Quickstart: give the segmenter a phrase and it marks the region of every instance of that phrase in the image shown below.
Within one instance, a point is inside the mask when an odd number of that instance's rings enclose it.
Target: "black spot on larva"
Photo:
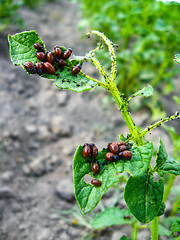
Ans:
[[[78,84],[76,86],[78,87],[82,85]]]
[[[70,80],[67,80],[68,83],[70,83]]]
[[[62,83],[66,82],[64,81],[66,80],[62,80]]]

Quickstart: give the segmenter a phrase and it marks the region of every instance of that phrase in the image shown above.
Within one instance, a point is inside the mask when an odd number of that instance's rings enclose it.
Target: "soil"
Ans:
[[[15,67],[10,60],[7,39],[7,33],[12,35],[23,30],[13,26],[9,26],[8,30],[0,35],[0,48],[1,52],[0,59],[0,134],[0,240],[70,240],[74,239],[117,240],[124,235],[131,238],[131,226],[111,227],[103,231],[92,231],[85,226],[81,225],[81,221],[78,217],[84,218],[79,212],[73,190],[72,164],[73,156],[78,145],[82,145],[86,142],[95,142],[99,149],[106,147],[108,142],[118,141],[118,134],[127,132],[127,128],[117,108],[111,103],[107,101],[106,94],[99,89],[83,93],[76,93],[58,89],[49,81],[38,76],[30,75],[23,71],[21,67]],[[52,50],[55,45],[59,45],[72,48],[75,55],[80,55],[84,54],[93,47],[93,41],[85,39],[77,29],[78,20],[78,6],[64,0],[59,3],[49,3],[34,10],[23,8],[19,13],[24,19],[27,30],[35,29],[45,43],[48,50]],[[157,146],[160,134],[168,149],[169,153],[172,153],[172,145],[170,139],[163,129],[159,128],[153,131],[149,139],[154,140]],[[142,127],[147,125],[151,116],[148,110],[142,109],[133,114],[135,122]],[[103,198],[103,203],[105,207],[114,200],[114,190],[110,189]],[[92,65],[85,65],[83,70],[89,75],[98,76]],[[138,239],[150,239],[149,229],[138,232]],[[172,109],[172,100],[165,99],[167,108],[167,114],[173,113],[178,109]],[[62,210],[68,210],[73,208],[68,216],[63,214]],[[126,206],[122,198],[118,205]],[[95,211],[99,211],[101,207],[97,207]],[[93,214],[88,214],[90,219]]]

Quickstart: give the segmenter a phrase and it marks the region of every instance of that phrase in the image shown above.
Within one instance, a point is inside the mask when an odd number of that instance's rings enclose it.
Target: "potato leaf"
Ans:
[[[8,38],[10,49],[10,56],[13,63],[13,64],[17,65],[21,65],[25,71],[29,74],[29,72],[25,69],[24,64],[26,62],[31,62],[34,64],[39,61],[36,56],[37,51],[34,47],[34,43],[39,42],[43,46],[45,54],[46,52],[45,45],[37,33],[33,30],[34,31],[27,31],[15,34],[14,36],[9,35]],[[43,73],[41,76],[44,78],[50,79],[54,79],[55,81],[54,85],[59,88],[62,89],[67,89],[72,91],[77,92],[87,91],[93,89],[96,85],[97,87],[97,83],[93,81],[87,76],[80,71],[77,75],[73,75],[71,71],[74,65],[74,62],[69,59],[66,60],[67,66],[61,69],[56,61],[53,65],[55,69],[56,73],[56,75],[52,75],[48,73]],[[66,48],[62,46],[60,46],[60,47],[63,53],[66,49]]]
[[[158,168],[158,172],[160,176],[164,176],[164,174],[167,174],[180,175],[180,163],[173,158],[172,157],[168,157],[166,161],[167,162],[165,162]]]
[[[112,208],[108,208],[96,215],[96,217],[92,220],[91,225],[94,229],[101,229],[109,226],[116,225],[131,224],[134,220],[129,210],[127,209],[122,209],[115,207],[110,207]]]
[[[75,192],[75,196],[82,212],[85,213],[89,212],[95,208],[99,202],[101,198],[108,189],[111,186],[115,183],[119,181],[117,174],[122,172],[127,171],[133,176],[139,176],[143,174],[147,171],[149,164],[151,160],[153,150],[153,146],[151,141],[143,146],[137,147],[133,146],[131,150],[132,154],[132,158],[129,160],[125,160],[121,159],[116,162],[109,163],[105,158],[105,156],[108,151],[107,149],[98,152],[98,156],[96,158],[100,166],[100,173],[95,175],[95,177],[91,169],[91,162],[90,164],[91,159],[89,159],[89,163],[82,155],[83,146],[79,146],[76,151],[74,158],[73,166],[74,184]],[[94,178],[98,179],[102,184],[99,188],[92,185],[85,182],[84,177],[88,174]]]
[[[153,95],[153,87],[151,85],[147,85],[147,86],[133,94],[133,95],[130,96],[128,100],[132,99],[132,98],[137,96],[148,97]]]
[[[152,219],[158,215],[161,206],[163,195],[164,185],[163,180],[161,177],[158,182],[154,181],[154,177],[146,173],[146,174],[143,175],[138,177],[130,177],[126,185],[125,189],[125,193],[124,197],[128,207],[133,215],[137,218],[137,220],[143,223],[147,223],[151,221]]]

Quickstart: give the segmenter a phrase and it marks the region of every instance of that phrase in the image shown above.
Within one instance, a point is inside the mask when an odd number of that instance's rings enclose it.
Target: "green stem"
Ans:
[[[179,196],[175,203],[173,205],[172,210],[170,215],[173,216],[175,216],[177,209],[180,205],[180,196]]]
[[[177,111],[174,115],[170,116],[160,120],[160,121],[157,122],[148,127],[144,130],[141,132],[141,137],[143,137],[149,132],[155,128],[160,126],[162,124],[170,120],[179,119],[180,117],[179,111],[178,113]]]
[[[138,224],[138,223],[136,220],[132,225],[132,240],[137,240]]]
[[[93,30],[90,32],[99,36],[103,39],[107,46],[111,57],[111,80],[112,82],[115,81],[116,71],[116,57],[114,51],[113,45],[111,41],[102,33],[98,31],[94,30]]]
[[[179,237],[175,240],[180,240],[180,235]]]
[[[107,83],[109,83],[110,80],[107,74],[104,69],[99,62],[94,56],[90,55],[91,60],[96,66],[101,74],[104,78]]]
[[[155,217],[151,222],[151,240],[158,240],[158,223],[159,217]]]
[[[111,93],[119,108],[130,132],[132,135],[134,140],[137,144],[138,145],[143,145],[143,139],[140,135],[140,134],[137,129],[128,109],[127,103],[126,99],[123,99],[123,98],[120,94],[114,82],[111,82],[111,85],[109,86],[110,90]]]
[[[89,79],[90,80],[91,80],[95,82],[99,84],[98,85],[108,90],[109,90],[109,88],[108,84],[98,81],[98,80],[88,76],[89,75],[87,75],[83,73],[80,74],[82,75]]]
[[[163,202],[165,203],[168,197],[174,182],[176,176],[174,175],[170,175],[170,176],[167,186],[166,186],[163,198]]]

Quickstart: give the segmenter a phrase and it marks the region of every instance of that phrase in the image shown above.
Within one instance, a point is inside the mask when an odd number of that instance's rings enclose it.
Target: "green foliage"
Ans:
[[[162,202],[163,194],[163,186],[164,188],[163,180],[164,179],[160,178],[159,181],[154,181],[154,177],[148,174],[145,174],[139,177],[130,177],[126,185],[125,190],[125,200],[131,212],[138,220],[139,221],[143,223],[147,223],[149,222],[157,216]]]
[[[162,82],[165,82],[170,90],[173,88],[172,77],[180,71],[173,63],[172,58],[176,52],[180,51],[180,40],[179,35],[180,27],[179,23],[180,19],[179,11],[180,9],[180,5],[174,2],[166,3],[154,0],[122,1],[115,0],[111,1],[107,0],[101,0],[93,2],[89,0],[78,0],[85,19],[81,21],[80,26],[82,27],[87,26],[105,33],[114,43],[118,44],[119,48],[116,53],[117,59],[117,79],[116,79],[120,92],[125,93],[126,96],[137,91],[144,86],[147,82],[153,86],[157,86],[157,89],[162,92]],[[98,53],[104,65],[108,69],[110,69],[110,64],[108,56],[105,49]]]
[[[158,172],[160,176],[164,176],[162,175],[167,174],[180,175],[180,163],[173,158],[172,157],[168,157],[165,163],[164,163],[159,167]]]
[[[158,231],[159,235],[164,236],[171,236],[172,235],[171,231],[169,231],[166,227],[161,224],[159,224],[158,227]]]
[[[105,156],[111,149],[107,148],[103,148],[103,150],[98,152],[96,159],[89,157],[85,160],[82,154],[83,146],[78,147],[74,156],[73,169],[75,196],[81,210],[84,214],[93,210],[110,186],[122,180],[120,174],[125,171],[131,174],[126,184],[124,197],[129,209],[121,210],[117,208],[109,208],[99,214],[92,220],[90,224],[82,218],[81,223],[89,228],[93,228],[100,229],[115,224],[120,224],[131,223],[133,228],[132,238],[135,239],[138,227],[137,221],[132,220],[129,210],[137,220],[143,223],[147,223],[151,221],[151,239],[154,240],[158,238],[158,217],[164,214],[165,204],[162,202],[163,198],[164,185],[163,178],[164,174],[168,173],[176,175],[180,175],[180,163],[173,158],[168,156],[165,147],[160,137],[159,147],[156,158],[156,165],[152,170],[151,162],[153,151],[153,146],[152,142],[147,142],[143,139],[146,134],[156,127],[170,120],[179,119],[180,117],[178,111],[172,116],[164,118],[142,130],[135,125],[128,109],[128,101],[137,96],[142,96],[147,97],[153,95],[153,88],[149,85],[136,92],[128,99],[118,91],[115,83],[116,65],[116,61],[113,44],[105,35],[97,31],[90,32],[102,38],[108,47],[111,59],[111,76],[109,76],[96,58],[94,53],[97,49],[91,51],[83,57],[76,57],[74,60],[66,59],[67,66],[60,69],[56,61],[53,64],[55,71],[54,75],[43,73],[42,77],[50,79],[55,79],[55,85],[61,89],[67,89],[78,92],[86,91],[91,89],[98,85],[110,91],[120,110],[130,132],[125,138],[121,133],[120,139],[128,143],[133,157],[125,159],[127,153],[120,153],[112,158],[112,161],[108,161]],[[25,62],[30,61],[34,64],[39,61],[36,56],[36,51],[34,48],[34,43],[38,42],[42,44],[46,53],[45,45],[38,35],[35,31],[18,33],[13,36],[8,36],[10,48],[10,55],[12,62],[16,65],[20,65],[27,71],[24,67]],[[89,77],[80,71],[77,75],[73,75],[71,71],[74,65],[86,61],[92,61],[104,78],[105,82],[98,81],[97,79]],[[86,175],[98,179],[101,183],[100,187],[85,182]],[[98,161],[101,170],[95,175],[92,170],[92,163]],[[170,234],[164,221],[164,225],[159,228],[162,235],[170,236]],[[172,226],[172,232],[178,229],[179,221],[175,221]],[[171,128],[169,131],[173,138],[177,138],[176,134]],[[155,179],[153,175],[157,171],[160,176],[159,180]],[[126,210],[131,217],[125,218]],[[63,53],[66,49],[65,47],[60,47]],[[92,144],[90,148],[93,152]],[[176,205],[173,209],[177,209]],[[168,220],[167,226],[170,221]]]
[[[160,139],[159,149],[158,151],[156,161],[156,168],[159,168],[166,160],[168,156],[167,152],[166,151],[165,147],[161,138]]]
[[[36,50],[34,47],[34,43],[38,42],[43,45],[43,47],[46,53],[45,45],[41,39],[35,31],[26,31],[20,33],[13,36],[8,35],[8,39],[10,47],[10,56],[13,63],[13,64],[17,65],[21,65],[24,69],[28,73],[24,66],[24,63],[29,61],[33,63],[34,64],[39,61],[36,56]],[[55,79],[55,86],[56,86],[61,89],[68,89],[72,91],[79,92],[86,91],[90,90],[96,86],[97,84],[88,78],[81,72],[76,76],[74,76],[70,70],[71,70],[73,66],[72,62],[68,59],[66,60],[67,66],[63,71],[60,70],[57,63],[55,63],[56,75],[52,75],[48,73],[43,73],[42,77],[50,79]],[[62,47],[61,48],[62,52],[63,52],[67,49],[63,47]]]
[[[88,174],[93,177],[94,177],[93,173],[91,169],[91,164],[84,159],[82,155],[82,151],[83,147],[79,146],[76,151],[74,158],[73,166],[74,184],[75,192],[75,196],[81,209],[84,214],[94,209],[99,202],[101,198],[108,189],[111,186],[115,183],[119,181],[119,180],[116,174],[121,172],[127,171],[134,176],[139,176],[143,174],[147,169],[151,160],[153,151],[153,146],[151,142],[141,146],[137,147],[133,145],[132,150],[133,155],[131,160],[122,160],[104,165],[106,161],[105,156],[108,151],[107,149],[98,152],[98,155],[96,159],[100,165],[100,173],[96,175],[96,179],[97,179],[103,183],[100,187],[96,187],[92,185],[88,184],[84,181],[84,176]]]
[[[21,17],[17,13],[18,8],[22,6],[22,1],[6,0],[1,0],[0,5],[0,31],[2,31],[6,28],[8,24],[14,22],[12,23],[18,24],[22,26],[22,21]]]
[[[13,23],[19,25],[20,27],[24,27],[23,20],[18,13],[18,9],[19,9],[24,6],[29,6],[27,7],[35,8],[46,2],[50,1],[54,1],[52,0],[0,0],[0,32],[5,30],[7,26],[8,25]]]
[[[178,219],[174,222],[173,223],[171,226],[171,231],[174,232],[180,232],[180,219]],[[180,214],[180,206],[177,210],[177,213]]]
[[[95,229],[101,229],[109,226],[116,225],[131,224],[134,220],[128,209],[122,209],[114,207],[110,207],[112,208],[108,208],[96,215],[96,216],[91,223],[91,226]],[[127,214],[130,217],[126,219]]]
[[[153,95],[153,89],[151,85],[147,85],[147,86],[133,94],[129,97],[128,101],[132,98],[137,96],[148,97]]]

